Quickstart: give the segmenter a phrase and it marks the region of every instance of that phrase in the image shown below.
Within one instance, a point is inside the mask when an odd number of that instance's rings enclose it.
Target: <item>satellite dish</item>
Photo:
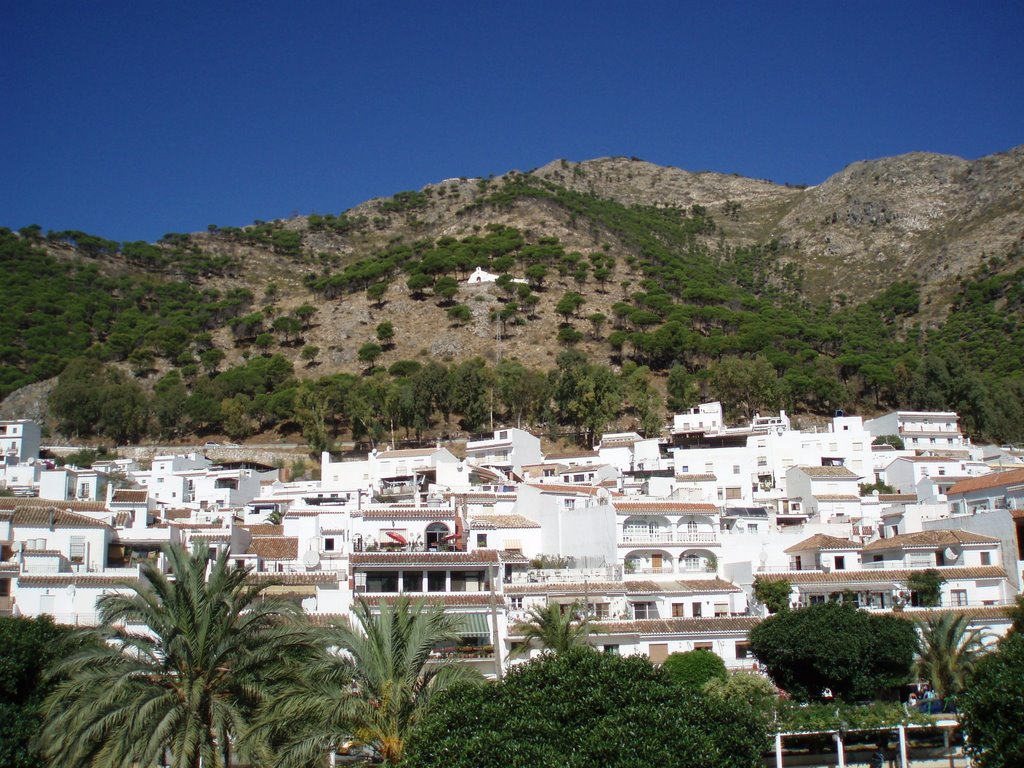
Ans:
[[[943,551],[943,556],[945,561],[950,562],[955,561],[959,558],[960,554],[959,550],[953,546],[947,546]]]
[[[303,554],[302,561],[307,568],[316,568],[320,563],[320,558],[318,553],[314,550],[310,550]]]

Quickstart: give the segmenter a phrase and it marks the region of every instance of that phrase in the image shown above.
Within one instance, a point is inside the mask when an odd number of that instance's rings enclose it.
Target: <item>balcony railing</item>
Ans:
[[[694,543],[715,544],[719,543],[717,532],[698,532],[665,530],[656,532],[624,532],[619,545],[644,544],[665,544],[680,543],[689,544]]]

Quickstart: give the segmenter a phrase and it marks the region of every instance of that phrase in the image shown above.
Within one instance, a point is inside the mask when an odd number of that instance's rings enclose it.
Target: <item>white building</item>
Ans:
[[[948,451],[965,452],[970,448],[970,442],[964,438],[959,426],[959,416],[954,412],[896,411],[865,422],[865,428],[875,438],[897,434],[903,442],[906,449],[920,452],[929,451]]]
[[[13,421],[0,421],[0,455],[7,457],[15,457],[15,463],[26,462],[38,458],[41,445],[41,433],[40,426],[33,421],[25,420],[15,420]]]

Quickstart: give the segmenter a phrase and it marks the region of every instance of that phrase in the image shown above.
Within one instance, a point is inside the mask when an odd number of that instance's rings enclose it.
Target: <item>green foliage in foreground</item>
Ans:
[[[748,635],[752,650],[776,684],[797,700],[806,702],[820,700],[827,688],[838,701],[873,700],[908,681],[918,646],[918,635],[913,622],[893,615],[874,615],[846,603],[828,602],[774,615],[757,625]]]
[[[723,660],[716,654],[709,650],[702,649],[692,651],[672,653],[666,659],[663,666],[675,683],[685,689],[698,691],[714,680],[724,681],[727,677],[727,671]]]
[[[0,765],[9,768],[33,768],[42,762],[34,743],[42,724],[41,705],[52,686],[45,682],[44,673],[45,667],[75,648],[70,640],[70,630],[56,625],[46,616],[37,618],[0,617]]]
[[[1021,714],[1024,710],[1024,635],[1014,631],[1002,641],[997,651],[981,660],[971,683],[958,700],[963,726],[968,738],[968,747],[977,768],[1018,768],[1024,764],[1024,730],[1021,726]]]
[[[474,688],[456,687],[438,698],[411,739],[403,765],[418,768],[591,768],[641,768],[654,765],[670,768],[753,768],[761,765],[761,752],[768,747],[767,730],[762,719],[744,705],[679,689],[665,672],[641,657],[620,657],[578,647],[558,656],[546,655],[511,670],[503,681]]]
[[[284,659],[302,657],[312,649],[298,606],[264,594],[268,583],[253,584],[246,570],[233,567],[225,550],[209,568],[205,545],[191,555],[175,545],[167,550],[174,579],[162,574],[153,562],[143,564],[143,581],[101,597],[98,604],[102,625],[98,630],[82,632],[82,637],[99,641],[59,661],[50,672],[60,680],[45,702],[45,725],[41,739],[50,764],[74,768],[92,766],[155,765],[171,749],[174,768],[222,767],[230,764],[232,751],[277,679],[291,672]],[[149,633],[128,627],[149,627]]]
[[[281,768],[301,768],[321,762],[326,754],[352,740],[369,746],[380,759],[389,764],[399,763],[408,740],[435,696],[456,684],[475,686],[484,680],[476,670],[451,660],[431,659],[431,652],[439,645],[458,642],[463,618],[438,607],[401,597],[391,606],[382,602],[375,606],[361,600],[353,608],[353,619],[338,622],[319,633],[321,652],[313,663],[303,666],[289,683],[281,687],[267,705],[253,730],[253,740],[266,763]]]
[[[777,718],[775,726],[778,730],[809,732],[827,730],[834,730],[844,727],[850,729],[868,729],[884,727],[902,723],[907,724],[929,724],[934,721],[928,716],[915,711],[909,711],[900,703],[875,702],[870,704],[853,705],[841,703],[819,704],[799,704],[792,702],[779,702],[776,707]]]

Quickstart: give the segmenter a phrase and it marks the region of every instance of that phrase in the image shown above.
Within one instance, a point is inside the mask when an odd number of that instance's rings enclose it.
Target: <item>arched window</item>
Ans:
[[[425,534],[425,544],[428,549],[439,549],[451,532],[446,524],[439,522],[430,523],[430,524],[426,527]]]

